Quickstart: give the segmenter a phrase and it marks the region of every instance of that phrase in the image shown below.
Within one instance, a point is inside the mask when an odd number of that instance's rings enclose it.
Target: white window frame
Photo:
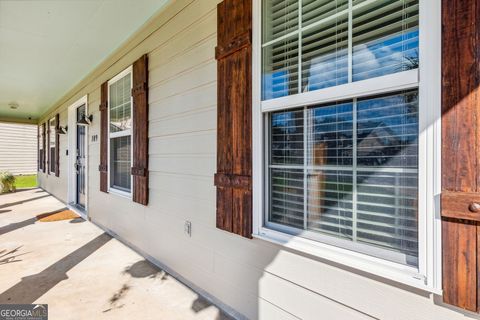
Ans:
[[[133,146],[134,142],[133,131],[132,129],[124,130],[122,132],[118,132],[110,133],[110,86],[130,73],[131,83],[131,90],[133,87],[133,68],[134,67],[130,66],[124,70],[108,81],[107,85],[108,89],[107,101],[108,101],[107,111],[108,115],[108,142],[107,147],[108,153],[107,166],[108,170],[107,174],[108,180],[108,192],[112,194],[121,196],[127,198],[131,200],[133,196],[133,177],[130,171],[130,185],[131,187],[129,192],[111,186],[111,155],[110,142],[112,138],[122,137],[127,136],[131,136],[131,146],[130,153],[132,163],[133,161]],[[132,125],[134,120],[133,107],[133,98],[130,94],[131,117]]]
[[[412,70],[304,93],[265,101],[261,101],[262,91],[262,44],[261,40],[262,30],[262,1],[253,1],[253,57],[252,61],[253,87],[252,97],[253,101],[252,123],[253,131],[253,234],[255,238],[275,243],[281,246],[324,259],[436,294],[441,294],[441,227],[439,198],[441,190],[441,24],[441,3],[435,0],[419,0],[419,44],[420,66],[418,70]],[[346,99],[363,97],[385,92],[394,92],[418,87],[419,97],[419,165],[418,169],[419,189],[419,223],[419,254],[418,269],[408,266],[328,244],[267,228],[265,224],[265,196],[268,190],[265,180],[265,151],[268,128],[265,124],[264,114],[273,111]]]
[[[54,126],[53,133],[51,123],[55,121],[57,117],[52,117],[54,118],[50,118],[47,122],[48,128],[48,166],[47,171],[49,175],[54,174],[56,173],[57,169],[55,155],[52,160],[51,148],[56,146],[56,141],[57,137],[55,131],[56,125]],[[52,147],[52,134],[54,138],[54,143]],[[52,170],[52,162],[54,165],[55,170]]]

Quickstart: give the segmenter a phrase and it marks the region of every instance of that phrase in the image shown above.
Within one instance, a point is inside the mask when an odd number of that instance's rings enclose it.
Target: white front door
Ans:
[[[75,204],[81,209],[85,210],[86,206],[86,147],[87,149],[86,140],[86,126],[77,124],[76,127],[75,169],[75,176],[76,187]],[[78,107],[76,111],[76,118],[77,122],[85,116],[86,112],[86,104]]]
[[[78,124],[78,121],[88,114],[87,96],[84,96],[68,108],[68,175],[68,204],[70,208],[86,218],[88,207],[88,146],[88,126]]]

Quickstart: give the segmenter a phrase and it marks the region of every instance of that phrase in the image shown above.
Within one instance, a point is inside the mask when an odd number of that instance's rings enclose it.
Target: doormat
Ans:
[[[50,222],[66,220],[70,220],[75,219],[80,217],[72,211],[70,210],[65,210],[60,212],[41,214],[36,216],[37,220],[41,222]]]

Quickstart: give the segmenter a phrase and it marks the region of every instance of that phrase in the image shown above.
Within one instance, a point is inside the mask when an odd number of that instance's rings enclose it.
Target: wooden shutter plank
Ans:
[[[252,227],[252,197],[251,188],[252,170],[251,111],[252,107],[251,94],[251,64],[252,60],[251,37],[252,22],[251,9],[252,5],[251,0],[225,0],[217,6],[218,20],[218,45],[216,49],[217,71],[217,171],[215,178],[215,184],[217,188],[217,227],[251,239]]]
[[[37,172],[39,172],[41,168],[41,164],[40,147],[40,137],[41,139],[40,130],[40,126],[37,126]]]
[[[100,175],[100,192],[108,192],[108,133],[108,82],[104,82],[101,86],[101,103],[99,107],[100,113],[100,163],[99,167]]]
[[[448,236],[443,243],[443,249],[444,253],[443,258],[443,280],[444,278],[443,294],[444,302],[464,308],[476,312],[477,298],[476,292],[477,288],[477,266],[476,262],[477,248],[477,228],[475,222],[457,220],[457,219],[444,218],[442,224],[442,233]]]
[[[46,162],[47,166],[47,174],[50,175],[51,171],[50,163],[51,161],[50,145],[51,141],[50,134],[51,136],[50,124],[50,120],[47,120],[47,143],[46,147],[47,153],[46,151],[47,158]]]
[[[149,180],[148,167],[148,59],[147,55],[144,55],[133,63],[133,87],[132,91],[133,101],[133,164],[132,168],[133,182],[133,201],[144,205],[148,205],[148,196],[149,192],[148,187]]]
[[[251,189],[246,189],[232,188],[232,201],[233,205],[232,212],[232,232],[240,235],[247,238],[252,238],[252,194]]]
[[[233,214],[224,214],[228,212],[233,212],[233,189],[229,187],[223,187],[217,185],[217,215],[216,221],[217,227],[221,229],[229,232],[233,232]]]
[[[479,223],[473,214],[467,212],[470,203],[480,198],[479,180],[480,138],[480,107],[479,94],[480,62],[479,55],[480,5],[475,0],[442,0],[442,178],[442,207],[443,297],[445,302],[471,311],[479,311],[479,296],[478,292],[479,282]]]
[[[57,113],[55,117],[56,120],[55,135],[55,176],[58,177],[60,176],[60,167],[59,163],[60,159],[60,115]]]

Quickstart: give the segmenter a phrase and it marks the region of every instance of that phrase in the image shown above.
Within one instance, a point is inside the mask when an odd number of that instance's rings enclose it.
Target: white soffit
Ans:
[[[123,43],[166,4],[166,0],[0,0],[0,118],[36,119],[79,82]],[[8,105],[12,103],[18,104],[18,109],[13,109]]]

